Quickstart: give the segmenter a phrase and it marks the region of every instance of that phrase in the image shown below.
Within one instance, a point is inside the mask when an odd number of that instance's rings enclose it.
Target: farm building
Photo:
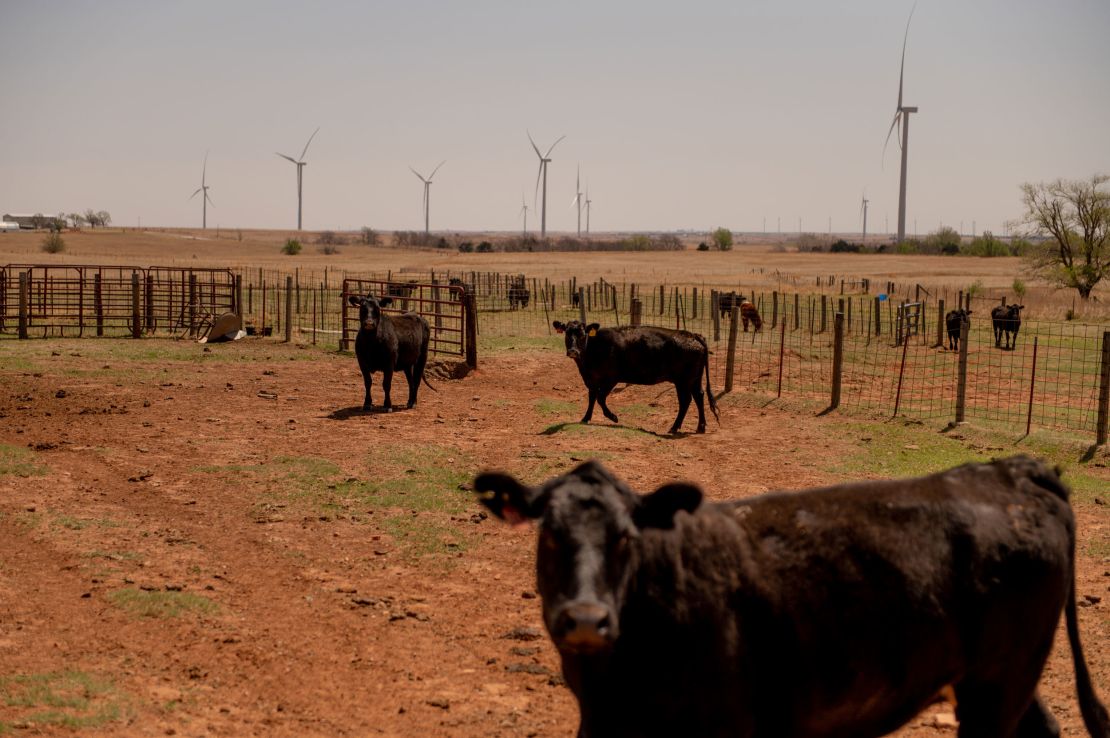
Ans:
[[[2,219],[6,222],[11,223],[16,223],[20,229],[33,229],[37,227],[46,227],[55,217],[40,213],[35,214],[4,214]]]

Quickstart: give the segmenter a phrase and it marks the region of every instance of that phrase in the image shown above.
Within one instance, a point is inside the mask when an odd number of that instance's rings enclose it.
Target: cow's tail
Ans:
[[[1081,714],[1088,733],[1095,738],[1110,738],[1110,718],[1104,705],[1100,703],[1095,693],[1080,642],[1075,591],[1074,554],[1073,555],[1072,578],[1065,608],[1066,626],[1072,653],[1076,679],[1076,686]]]
[[[705,391],[710,409],[713,413],[718,425],[720,425],[719,410],[710,385],[709,360],[709,350],[706,340],[701,335],[695,334],[696,338],[703,348],[704,367],[705,377]]]
[[[421,375],[421,379],[423,382],[430,390],[438,392],[437,388],[430,384],[426,378],[426,376],[422,371]]]

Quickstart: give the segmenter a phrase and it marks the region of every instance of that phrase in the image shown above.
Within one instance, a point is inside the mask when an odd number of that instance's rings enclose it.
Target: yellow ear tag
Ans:
[[[597,329],[591,329],[588,334],[591,338],[597,335]]]

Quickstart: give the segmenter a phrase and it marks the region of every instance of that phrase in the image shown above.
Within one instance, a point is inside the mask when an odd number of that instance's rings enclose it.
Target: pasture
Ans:
[[[641,492],[678,477],[700,483],[713,500],[852,479],[904,476],[1021,451],[1064,465],[1079,524],[1077,591],[1085,651],[1101,696],[1110,694],[1110,455],[1083,439],[1037,430],[1022,440],[972,423],[947,432],[904,418],[885,421],[752,398],[741,391],[721,398],[721,422],[703,436],[664,437],[676,405],[671,387],[627,387],[611,397],[622,422],[579,425],[586,394],[559,337],[536,331],[516,338],[488,330],[479,337],[480,369],[458,380],[429,378],[439,392],[422,391],[416,410],[361,414],[362,383],[354,357],[325,346],[256,338],[209,347],[163,339],[2,340],[0,353],[0,734],[199,735],[570,736],[576,723],[574,700],[561,682],[557,656],[543,631],[533,573],[535,532],[508,528],[484,515],[467,487],[477,471],[496,467],[535,483],[597,457]],[[837,271],[831,255],[782,254],[757,246],[720,254],[445,254],[345,246],[341,255],[326,257],[307,247],[302,267],[366,272],[487,269],[543,276],[678,282],[732,282],[749,279],[753,269],[793,271],[800,280]],[[182,244],[182,234],[69,234],[65,263],[178,264],[290,268],[274,234]],[[890,280],[950,269],[935,284],[971,279],[1006,289],[1017,261],[891,256],[860,261],[860,274]],[[1061,630],[1041,691],[1069,735],[1081,735],[1069,652]],[[916,718],[898,736],[951,736],[951,708],[938,705]],[[0,239],[0,263],[51,261],[25,233]]]

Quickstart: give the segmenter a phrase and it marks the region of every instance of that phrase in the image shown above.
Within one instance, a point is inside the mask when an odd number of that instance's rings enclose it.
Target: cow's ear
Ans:
[[[965,315],[971,315],[973,311],[969,309],[965,311]]]
[[[499,472],[487,472],[479,475],[474,482],[474,489],[480,496],[478,501],[498,517],[513,525],[526,522],[542,516],[547,500],[547,493],[541,488],[526,487],[510,475]]]
[[[597,335],[597,333],[600,327],[600,323],[592,323],[587,326],[586,330],[588,335],[592,337]]]
[[[698,508],[704,496],[698,486],[688,483],[679,482],[667,484],[640,499],[640,503],[632,513],[635,524],[640,528],[656,528],[669,529],[673,527],[675,514],[681,510],[692,513]]]
[[[348,302],[353,306],[357,307],[361,307],[362,299],[359,295],[348,295]]]
[[[379,299],[378,302],[379,306],[384,307],[388,306],[388,305],[392,304],[393,300],[390,296],[386,296]]]
[[[558,333],[564,333],[566,329],[566,325],[560,321],[553,321],[552,325]]]

